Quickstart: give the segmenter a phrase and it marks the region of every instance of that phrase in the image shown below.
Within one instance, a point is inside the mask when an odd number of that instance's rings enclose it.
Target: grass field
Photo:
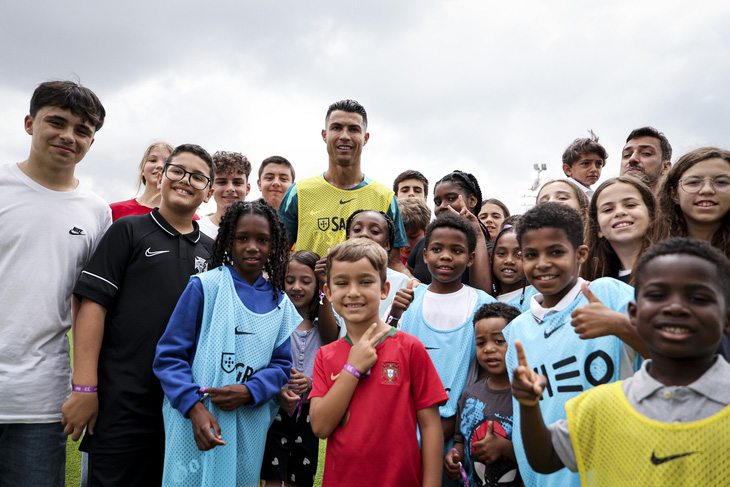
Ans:
[[[67,444],[66,480],[66,486],[71,487],[77,487],[80,483],[81,461],[81,452],[78,451],[78,446],[80,442],[75,442],[69,437]],[[322,481],[324,462],[326,444],[326,440],[320,440],[319,449],[319,458],[317,472],[314,485],[316,487],[321,487]],[[73,347],[71,342],[71,360],[73,357]],[[69,332],[69,340],[71,340]]]

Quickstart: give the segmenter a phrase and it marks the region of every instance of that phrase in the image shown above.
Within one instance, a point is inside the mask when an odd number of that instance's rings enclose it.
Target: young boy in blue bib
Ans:
[[[379,302],[387,296],[389,285],[386,279],[387,255],[383,247],[369,239],[355,238],[338,245],[328,254],[326,294],[338,313],[346,322],[347,336],[319,349],[315,359],[312,385],[310,415],[312,429],[316,436],[328,439],[323,481],[323,486],[440,486],[442,473],[441,458],[443,445],[437,405],[446,400],[447,396],[427,352],[419,341],[412,336],[389,326],[379,318]],[[421,449],[416,438],[416,425],[421,431]]]
[[[467,372],[475,357],[473,315],[484,304],[497,302],[494,298],[482,291],[463,284],[460,277],[474,261],[477,237],[474,227],[466,218],[454,213],[447,213],[441,215],[427,227],[425,238],[424,259],[432,276],[431,284],[418,286],[414,289],[399,290],[390,312],[394,321],[400,317],[399,328],[415,336],[424,344],[449,395],[449,400],[439,408],[444,438],[447,448],[451,447],[454,431],[457,402],[467,384]]]
[[[567,417],[546,427],[542,417],[539,398],[547,386],[547,379],[528,367],[525,354],[518,343],[519,367],[515,370],[512,385],[514,397],[520,402],[522,429],[529,461],[536,470],[547,473],[565,467],[579,472],[583,485],[680,485],[687,486],[730,485],[730,464],[727,460],[730,442],[730,364],[715,353],[724,333],[730,332],[730,261],[719,251],[704,241],[684,238],[673,238],[657,244],[643,255],[635,269],[636,300],[629,305],[630,320],[648,346],[651,357],[633,377],[587,391],[566,403]]]
[[[565,417],[565,402],[586,389],[633,375],[635,352],[623,342],[631,343],[640,340],[632,326],[619,330],[607,327],[591,339],[582,339],[571,324],[574,310],[589,303],[596,296],[611,310],[624,312],[633,294],[631,287],[616,279],[602,278],[591,282],[589,287],[579,276],[580,265],[585,261],[588,249],[583,243],[583,227],[579,213],[566,205],[548,202],[540,204],[524,214],[517,225],[517,238],[521,248],[524,271],[527,279],[539,292],[531,298],[530,309],[511,322],[503,332],[509,343],[520,340],[528,354],[532,357],[537,371],[549,378],[542,400],[542,408],[549,423]],[[565,469],[548,476],[532,471],[526,459],[520,424],[520,409],[514,401],[514,424],[513,441],[515,454],[526,486],[561,486],[580,485],[579,476]],[[514,347],[510,347],[506,355],[507,370],[511,373],[518,364]]]

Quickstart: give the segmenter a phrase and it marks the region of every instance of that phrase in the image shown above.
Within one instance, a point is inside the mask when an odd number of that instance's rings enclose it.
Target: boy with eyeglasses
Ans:
[[[88,453],[88,469],[85,473],[89,486],[161,485],[164,454],[164,434],[161,410],[163,395],[160,385],[152,370],[156,345],[190,276],[205,270],[213,241],[201,232],[192,217],[199,205],[211,197],[215,170],[211,156],[201,147],[187,143],[174,149],[157,181],[161,194],[161,207],[146,215],[132,216],[118,220],[110,228],[78,280],[73,294],[82,301],[74,331],[74,391],[62,409],[64,429],[76,442],[87,427],[80,449]]]

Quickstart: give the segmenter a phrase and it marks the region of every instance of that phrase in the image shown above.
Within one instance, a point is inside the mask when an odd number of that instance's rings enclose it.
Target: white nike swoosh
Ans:
[[[336,375],[335,375],[331,373],[331,380],[335,380],[339,377],[340,373],[339,373]]]
[[[153,251],[151,251],[151,247],[145,251],[145,256],[147,257],[151,257],[162,254],[170,252],[169,250]]]

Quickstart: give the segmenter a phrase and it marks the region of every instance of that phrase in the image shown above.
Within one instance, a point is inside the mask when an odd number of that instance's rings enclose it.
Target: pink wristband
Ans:
[[[360,371],[350,364],[346,363],[343,367],[343,371],[344,370],[350,373],[358,379],[362,379],[363,375]]]
[[[73,391],[75,392],[90,393],[95,393],[99,390],[97,386],[86,386],[74,385],[73,387]]]

